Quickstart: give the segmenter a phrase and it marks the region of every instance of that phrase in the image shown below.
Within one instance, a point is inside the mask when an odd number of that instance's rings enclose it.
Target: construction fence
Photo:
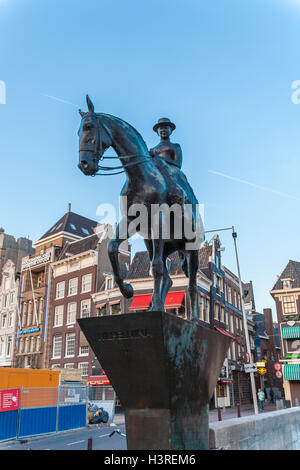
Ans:
[[[115,393],[111,387],[92,387],[79,383],[65,384],[55,387],[31,388],[22,387],[13,389],[0,390],[0,441],[12,439],[20,439],[26,437],[59,432],[84,427],[88,424],[88,402],[98,402],[109,414],[111,423],[114,413]]]

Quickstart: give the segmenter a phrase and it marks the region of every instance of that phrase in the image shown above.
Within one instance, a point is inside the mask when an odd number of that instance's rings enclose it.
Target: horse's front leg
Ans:
[[[127,217],[124,217],[116,227],[114,234],[108,243],[108,253],[109,257],[112,267],[114,275],[115,282],[116,282],[123,296],[130,299],[133,295],[134,291],[131,285],[123,282],[123,276],[120,269],[119,261],[118,256],[119,252],[119,248],[122,242],[129,238],[128,235],[128,228],[130,221]]]
[[[152,239],[153,247],[152,272],[153,276],[154,284],[153,292],[150,311],[163,311],[164,309],[163,289],[164,281],[164,269],[163,254],[165,242],[161,239]]]

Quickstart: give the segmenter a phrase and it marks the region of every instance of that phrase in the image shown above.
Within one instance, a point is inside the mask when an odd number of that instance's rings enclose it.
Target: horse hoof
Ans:
[[[133,296],[134,292],[134,291],[133,287],[129,284],[125,284],[127,283],[123,284],[122,288],[120,289],[122,293],[125,298],[131,298]]]

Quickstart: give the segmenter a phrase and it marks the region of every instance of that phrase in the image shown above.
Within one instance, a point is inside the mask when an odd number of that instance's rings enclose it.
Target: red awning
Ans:
[[[217,330],[221,333],[225,335],[230,337],[233,341],[236,341],[235,337],[230,334],[226,331],[222,329],[215,326],[214,328]]]
[[[101,375],[103,376],[93,376],[89,377],[87,381],[87,385],[109,385],[110,383],[108,377],[105,375]]]
[[[165,309],[172,308],[179,308],[182,304],[184,298],[185,292],[169,292],[167,295],[165,303]],[[146,309],[150,307],[151,299],[152,295],[150,294],[145,294],[147,295],[143,295],[135,296],[129,309],[129,310],[133,310]]]
[[[233,384],[234,382],[234,380],[232,379],[220,379],[220,382],[226,384]]]

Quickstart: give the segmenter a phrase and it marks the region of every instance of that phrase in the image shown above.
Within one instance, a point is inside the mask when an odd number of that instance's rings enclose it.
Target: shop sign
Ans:
[[[51,253],[49,252],[48,252],[41,255],[38,255],[31,258],[24,259],[22,263],[21,269],[23,270],[29,268],[35,267],[36,266],[50,261],[51,257]]]
[[[101,375],[103,376],[93,376],[89,377],[87,381],[87,385],[110,385],[110,382],[107,376],[105,375]]]
[[[259,368],[257,369],[259,374],[263,375],[263,374],[267,373],[267,369],[265,368]]]
[[[38,326],[37,328],[33,328],[26,330],[21,330],[17,332],[18,335],[29,334],[27,333],[32,333],[40,331],[40,329]]]
[[[0,390],[0,412],[3,412],[15,410],[19,409],[20,403],[20,389],[9,389],[5,390]]]

